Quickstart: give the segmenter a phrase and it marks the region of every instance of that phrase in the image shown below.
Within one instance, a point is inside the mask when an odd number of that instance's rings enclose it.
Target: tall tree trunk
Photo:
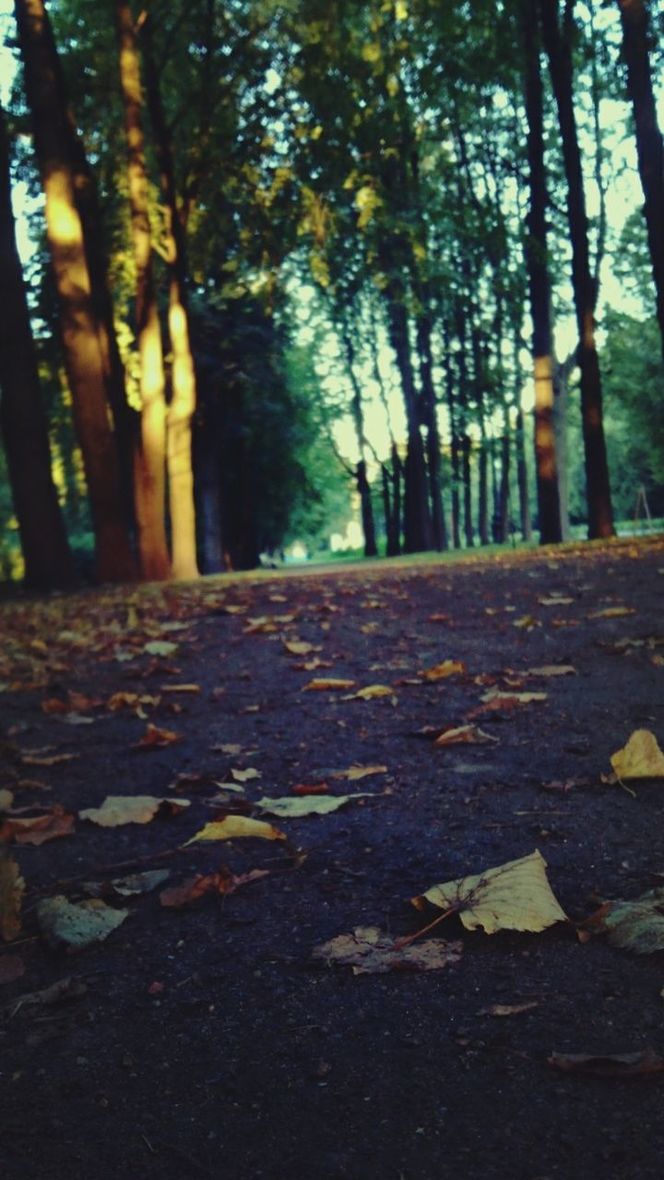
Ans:
[[[387,549],[388,555],[398,555],[402,552],[401,540],[402,490],[402,476],[403,466],[397,448],[396,442],[392,442],[391,457],[392,476],[391,480],[392,490],[392,510],[391,525],[388,534]]]
[[[572,56],[571,52],[572,6],[567,4],[565,11],[565,29],[560,33],[558,0],[539,0],[544,42],[558,115],[567,184],[567,210],[572,252],[572,280],[579,342],[578,359],[581,375],[581,404],[585,459],[589,538],[613,536],[614,532],[608,466],[603,426],[601,377],[595,338],[595,286],[590,267],[588,229],[581,157],[574,108]],[[543,369],[543,379],[550,379]]]
[[[130,5],[126,0],[116,0],[115,9],[119,48],[119,70],[124,113],[128,170],[128,184],[136,278],[136,330],[139,359],[141,403],[140,443],[136,452],[136,511],[141,572],[143,579],[160,580],[169,578],[171,570],[165,528],[165,479],[166,423],[165,382],[160,323],[154,288],[151,258],[151,239],[144,141],[141,119],[142,97],[136,35]]]
[[[51,25],[47,20],[44,27],[44,38],[52,62],[54,81],[58,91],[58,102],[65,116],[73,178],[74,196],[82,227],[85,255],[91,286],[91,297],[104,369],[108,402],[112,411],[117,445],[123,503],[127,524],[131,531],[135,525],[133,497],[133,453],[137,424],[137,414],[129,405],[126,397],[125,374],[115,332],[114,313],[108,277],[108,260],[103,231],[103,220],[96,181],[88,160],[70,103],[63,69],[58,56]]]
[[[505,543],[509,540],[510,532],[510,484],[511,444],[507,409],[505,405],[504,412],[503,434],[500,443],[500,471],[497,504],[497,539],[499,543]]]
[[[478,458],[478,536],[481,545],[489,545],[489,499],[488,476],[488,441],[486,433],[485,410],[485,374],[479,328],[475,325],[471,330],[473,366],[473,378],[480,431],[480,442]]]
[[[46,229],[60,311],[60,324],[67,377],[72,396],[74,419],[82,452],[96,542],[96,570],[100,580],[119,581],[131,579],[135,573],[124,514],[115,438],[109,422],[106,401],[106,373],[99,340],[81,220],[75,201],[75,175],[71,157],[71,142],[51,50],[48,20],[42,0],[15,0],[16,18],[25,71],[27,98],[32,112],[35,146],[45,197]]]
[[[516,432],[517,467],[517,479],[519,494],[520,524],[523,540],[527,543],[532,542],[532,526],[528,482],[528,475],[526,459],[526,446],[523,411],[520,405],[517,411]]]
[[[361,391],[355,372],[355,351],[349,328],[345,323],[342,329],[342,340],[346,356],[347,368],[352,390],[351,413],[354,425],[357,445],[360,457],[355,469],[355,479],[360,500],[362,525],[364,538],[364,557],[374,557],[378,555],[376,540],[371,488],[367,476],[367,467],[365,455],[366,441]]]
[[[543,545],[562,541],[555,432],[554,428],[553,339],[551,316],[551,288],[549,275],[546,221],[548,202],[544,156],[543,95],[536,14],[532,0],[522,0],[522,24],[525,53],[525,104],[528,127],[527,145],[529,168],[530,204],[526,224],[525,252],[533,329],[532,350],[534,369],[535,406],[534,415],[536,476],[540,541]]]
[[[448,544],[441,492],[441,447],[437,416],[437,400],[433,381],[432,330],[431,318],[428,312],[422,312],[417,319],[416,335],[425,424],[427,429],[427,462],[431,511],[431,538],[433,547],[440,552],[448,549]],[[423,291],[423,298],[427,299],[427,292]]]
[[[404,552],[411,553],[429,549],[431,542],[427,484],[424,449],[420,427],[420,418],[417,393],[411,357],[407,312],[403,303],[396,293],[388,292],[386,305],[390,342],[395,353],[397,366],[400,375],[407,420],[408,439],[404,473],[405,478],[404,529]]]
[[[662,352],[664,357],[664,142],[658,122],[649,54],[650,32],[647,7],[643,0],[618,0],[621,15],[623,38],[622,52],[627,68],[627,84],[634,114],[639,172],[644,195],[644,208],[656,295],[656,309],[661,338]]]
[[[187,299],[186,241],[178,207],[171,133],[165,117],[151,43],[151,21],[148,16],[143,25],[143,40],[147,97],[165,204],[164,242],[169,270],[169,303],[168,326],[172,357],[171,397],[167,415],[167,456],[173,576],[177,578],[195,578],[198,574],[196,555],[196,527],[192,457],[192,421],[196,405],[196,372],[191,348]]]
[[[451,336],[449,324],[446,319],[443,328],[443,337],[444,347],[443,362],[444,366],[446,399],[449,421],[450,439],[451,475],[451,506],[452,544],[455,549],[461,549],[459,492],[460,482],[460,455],[459,438],[457,430],[457,411],[454,382],[454,374],[451,353]]]
[[[0,320],[0,423],[7,459],[14,506],[19,526],[27,586],[42,589],[67,586],[74,582],[74,569],[52,474],[47,425],[42,404],[37,362],[21,265],[17,247],[11,199],[10,148],[4,112],[0,109],[0,300],[3,310]]]

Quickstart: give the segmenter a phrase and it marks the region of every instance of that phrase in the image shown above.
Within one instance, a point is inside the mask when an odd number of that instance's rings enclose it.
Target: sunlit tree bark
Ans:
[[[58,300],[65,366],[72,397],[75,426],[81,447],[96,541],[96,570],[100,580],[119,581],[134,577],[134,566],[123,509],[116,446],[107,408],[105,368],[98,335],[80,215],[76,206],[70,137],[53,55],[46,12],[42,0],[16,0],[15,9],[20,45],[25,68],[25,84],[33,121],[34,144],[45,196],[46,230]]]
[[[171,381],[171,396],[167,414],[167,460],[173,577],[192,578],[198,575],[196,552],[196,521],[194,501],[194,481],[192,461],[192,420],[196,406],[196,373],[190,343],[189,319],[187,306],[185,237],[178,206],[171,136],[163,108],[151,42],[151,20],[147,17],[142,28],[147,101],[149,109],[165,207],[164,244],[169,273],[169,298],[168,327],[172,358]]]
[[[25,585],[41,589],[66,586],[73,582],[74,572],[64,525],[52,476],[47,426],[43,410],[36,357],[20,260],[17,248],[11,199],[10,148],[4,112],[0,109],[0,303],[3,309],[0,318],[0,421],[9,471],[14,506],[18,522],[25,567]]]
[[[543,37],[557,110],[567,185],[567,211],[572,253],[572,279],[579,343],[577,358],[581,375],[581,407],[584,444],[589,538],[610,537],[614,532],[609,475],[603,424],[602,388],[595,334],[595,282],[591,273],[588,232],[582,165],[574,106],[573,75],[571,47],[573,28],[572,4],[565,4],[564,26],[561,31],[558,0],[539,0]]]
[[[623,34],[623,55],[627,68],[627,83],[634,114],[639,171],[644,195],[644,208],[656,295],[656,308],[664,357],[664,142],[658,122],[649,52],[649,42],[653,35],[649,25],[648,11],[644,0],[619,0]]]
[[[546,220],[548,199],[544,158],[543,98],[536,13],[531,0],[524,0],[522,7],[522,25],[524,44],[525,84],[525,105],[528,128],[527,146],[529,170],[530,205],[527,217],[525,249],[533,330],[532,345],[534,372],[535,404],[534,408],[536,475],[540,540],[543,544],[562,541],[554,419],[554,375],[553,336],[551,318],[551,291],[549,275]]]
[[[136,35],[130,5],[124,0],[116,0],[115,9],[119,46],[120,79],[124,113],[128,168],[128,184],[136,278],[136,331],[140,371],[141,413],[140,441],[136,451],[135,488],[139,551],[142,578],[162,581],[170,576],[171,569],[165,529],[165,487],[166,419],[165,380],[160,322],[154,289],[151,256],[152,251],[144,141],[142,126],[142,97]]]

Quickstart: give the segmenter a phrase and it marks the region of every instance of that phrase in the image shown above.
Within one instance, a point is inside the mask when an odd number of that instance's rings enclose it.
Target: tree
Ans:
[[[123,508],[116,445],[107,410],[104,358],[100,347],[80,216],[76,206],[68,120],[58,81],[58,68],[48,27],[48,19],[42,0],[16,0],[15,11],[25,74],[26,91],[32,115],[34,142],[45,198],[46,231],[59,302],[62,343],[77,432],[81,446],[95,532],[97,576],[102,580],[120,581],[132,578],[135,572]]]
[[[573,27],[573,3],[566,2],[561,30],[558,0],[539,0],[543,37],[557,109],[567,188],[567,214],[572,250],[572,282],[579,340],[577,358],[581,375],[581,399],[586,476],[589,538],[610,537],[614,534],[609,476],[603,425],[601,376],[595,336],[595,316],[596,290],[590,264],[588,229],[581,155],[574,106],[572,43]]]
[[[3,311],[0,321],[0,420],[25,566],[25,585],[43,590],[70,585],[74,577],[73,565],[52,474],[47,425],[42,403],[37,362],[21,265],[16,242],[11,198],[10,147],[5,115],[0,108],[0,295]]]
[[[165,381],[160,322],[154,286],[151,258],[152,250],[144,140],[142,125],[142,100],[139,59],[133,18],[128,0],[116,0],[115,9],[119,48],[119,68],[125,125],[130,213],[136,277],[135,317],[140,370],[140,393],[141,397],[140,436],[136,454],[135,475],[136,514],[141,572],[144,579],[161,580],[169,577],[171,569],[165,527],[165,479],[166,423]]]
[[[524,47],[525,81],[525,104],[528,127],[528,148],[530,203],[526,227],[525,252],[529,281],[533,334],[532,345],[535,393],[535,453],[540,539],[543,544],[560,541],[562,537],[553,415],[554,403],[554,367],[550,280],[549,276],[546,221],[548,200],[544,159],[543,100],[536,12],[530,0],[523,0],[521,10]]]
[[[662,353],[664,357],[664,143],[658,122],[649,52],[649,43],[651,36],[647,6],[644,0],[618,0],[623,32],[622,52],[627,69],[627,86],[633,108],[639,171],[644,195],[644,209],[656,296],[657,317],[660,331]]]

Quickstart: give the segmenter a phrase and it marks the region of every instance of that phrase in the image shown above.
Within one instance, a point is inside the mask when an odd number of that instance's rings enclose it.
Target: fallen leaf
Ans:
[[[555,1052],[548,1058],[548,1062],[552,1067],[565,1072],[602,1077],[628,1077],[664,1071],[664,1060],[651,1048],[631,1053],[600,1055],[559,1053]]]
[[[230,815],[221,820],[209,822],[189,840],[182,846],[185,847],[195,842],[214,841],[248,837],[252,837],[273,840],[286,840],[285,834],[278,829],[268,823],[247,817]]]
[[[518,1014],[535,1009],[539,1006],[539,1001],[530,1001],[513,1004],[502,1004],[498,1003],[479,1009],[477,1015],[480,1016],[486,1015],[497,1017],[505,1017]]]
[[[79,998],[87,993],[87,986],[84,981],[75,977],[65,977],[42,989],[16,997],[6,1006],[14,1016],[23,1006],[42,1005],[49,1005],[72,999]]]
[[[189,806],[191,801],[181,798],[176,799],[170,798],[147,796],[107,796],[100,807],[79,810],[79,817],[103,827],[111,828],[131,823],[145,824],[151,821],[163,805],[176,812]]]
[[[256,805],[266,811],[283,818],[292,818],[305,816],[313,814],[328,814],[337,810],[351,801],[361,798],[376,795],[372,792],[357,792],[356,794],[336,796],[330,795],[315,795],[295,797],[278,797],[274,798],[264,797],[258,800]]]
[[[626,745],[611,756],[610,763],[618,779],[623,780],[664,777],[664,754],[661,750],[654,734],[647,729],[639,729],[632,733]]]
[[[426,901],[449,913],[457,912],[463,925],[470,931],[482,926],[488,935],[504,928],[538,933],[553,924],[567,919],[550,888],[546,874],[546,862],[539,851],[535,851],[527,856],[488,870],[483,873],[454,880],[434,887],[411,900],[417,909],[423,909]]]
[[[541,625],[536,618],[530,615],[525,615],[513,621],[512,625],[516,628],[530,630],[537,626]]]
[[[291,793],[296,796],[326,795],[329,791],[328,783],[318,783],[316,784],[297,784],[291,787]]]
[[[530,676],[551,677],[577,675],[576,670],[572,665],[560,664],[551,664],[526,669],[525,675]]]
[[[477,726],[470,724],[442,731],[434,742],[435,746],[443,747],[448,745],[497,743],[498,739],[488,734]]]
[[[423,669],[420,674],[423,679],[429,682],[433,682],[466,672],[466,667],[463,662],[451,659],[447,659],[427,669]]]
[[[164,869],[157,869],[133,874],[123,877],[101,882],[86,882],[83,887],[86,895],[96,897],[127,897],[140,895],[150,892],[166,881],[170,875],[170,870]]]
[[[304,656],[322,650],[320,646],[317,646],[309,642],[297,640],[283,640],[282,643],[285,651],[291,655],[300,656]]]
[[[145,644],[143,648],[143,653],[155,656],[169,656],[175,653],[178,649],[178,644],[171,641],[157,640],[153,640]]]
[[[588,614],[587,618],[591,619],[596,618],[616,618],[636,614],[635,608],[629,608],[625,606],[610,607]]]
[[[10,810],[14,801],[14,796],[11,790],[0,788],[0,813]]]
[[[482,695],[481,700],[488,705],[497,702],[497,707],[504,706],[506,701],[509,705],[520,704],[525,704],[547,700],[547,693],[541,692],[506,692],[496,688],[492,688]]]
[[[0,853],[0,935],[4,941],[8,942],[13,940],[19,933],[21,929],[21,910],[23,897],[25,889],[25,882],[20,873],[19,867],[15,860],[4,853]]]
[[[224,867],[219,872],[206,875],[197,875],[186,880],[180,886],[176,886],[163,891],[160,895],[160,902],[163,907],[172,908],[180,908],[191,903],[207,893],[213,892],[222,896],[229,895],[235,892],[241,886],[263,878],[269,874],[268,870],[252,870],[245,874],[235,875]]]
[[[14,841],[16,844],[39,846],[45,842],[72,834],[74,827],[74,815],[66,812],[61,806],[56,804],[50,810],[28,817],[19,817],[13,815],[5,819],[0,827],[0,838]]]
[[[243,770],[235,768],[231,768],[230,773],[235,782],[242,783],[261,778],[263,774],[258,770],[252,767]]]
[[[3,954],[0,958],[0,985],[12,982],[22,976],[26,970],[24,961],[19,955],[13,954]]]
[[[341,779],[346,779],[349,781],[359,781],[365,777],[377,774],[387,773],[388,768],[384,765],[354,765],[347,769],[341,770],[330,770],[325,772],[326,776],[336,780]]]
[[[391,697],[396,701],[393,688],[386,685],[377,684],[367,686],[354,693],[344,696],[342,700],[369,700],[384,697]]]
[[[73,950],[81,949],[106,939],[110,933],[125,921],[130,911],[110,908],[102,901],[95,899],[77,904],[70,903],[62,894],[39,902],[37,909],[37,919],[42,932],[51,946],[62,947]]]
[[[166,747],[182,740],[182,735],[174,731],[160,728],[148,722],[145,734],[132,747],[136,749],[149,749]]]
[[[607,902],[582,925],[591,933],[606,933],[609,944],[639,954],[650,954],[664,949],[664,887],[658,887],[631,901],[619,900]]]
[[[50,767],[59,764],[68,762],[79,758],[79,753],[62,753],[51,755],[44,755],[27,751],[21,752],[21,760],[24,765],[34,765]]]
[[[233,756],[237,756],[243,752],[243,748],[240,744],[234,743],[223,743],[221,744],[214,745],[209,749],[213,752],[221,752]]]
[[[303,687],[302,691],[341,691],[353,688],[356,682],[352,679],[330,678],[315,678]]]
[[[184,694],[199,694],[201,690],[199,685],[196,683],[179,683],[181,684],[160,685],[160,692],[173,694],[177,693]]]
[[[546,607],[555,607],[572,604],[575,600],[571,597],[557,595],[555,596],[542,597],[538,598],[538,603]]]
[[[422,971],[437,970],[456,963],[460,960],[462,952],[462,942],[445,942],[439,939],[425,941],[417,945],[400,948],[392,937],[375,927],[358,927],[352,933],[337,936],[313,950],[313,958],[325,961],[329,964],[350,965],[354,974],[382,974],[394,970],[418,970]]]

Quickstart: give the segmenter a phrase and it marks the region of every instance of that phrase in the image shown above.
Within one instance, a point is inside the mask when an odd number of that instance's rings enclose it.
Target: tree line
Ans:
[[[577,416],[589,537],[612,536],[616,480],[606,439],[606,388],[621,422],[624,462],[638,452],[634,483],[662,488],[662,362],[649,351],[636,366],[620,343],[636,323],[618,310],[605,314],[597,342],[602,270],[638,258],[645,331],[658,330],[664,357],[664,156],[655,100],[660,13],[644,0],[473,0],[443,7],[432,0],[230,0],[137,6],[118,0],[102,12],[91,0],[16,0],[11,44],[19,69],[7,110],[0,112],[0,284],[6,296],[0,324],[0,414],[6,469],[29,586],[69,585],[76,575],[71,532],[88,528],[94,537],[95,576],[101,580],[186,578],[232,566],[251,566],[298,527],[316,532],[344,500],[344,479],[358,497],[367,556],[508,541],[515,526],[529,540],[535,521],[541,542],[559,542],[569,533],[571,461],[565,435]],[[623,138],[634,138],[641,190],[638,207],[616,242],[609,211],[616,173],[603,112],[619,99],[630,103]],[[26,269],[19,258],[11,197],[16,184],[32,198],[33,257]],[[566,358],[555,356],[556,323],[571,309],[577,337]],[[352,426],[351,460],[335,440],[339,416]],[[534,398],[532,431],[521,402],[529,384]],[[383,417],[382,443],[375,438],[370,407]]]

